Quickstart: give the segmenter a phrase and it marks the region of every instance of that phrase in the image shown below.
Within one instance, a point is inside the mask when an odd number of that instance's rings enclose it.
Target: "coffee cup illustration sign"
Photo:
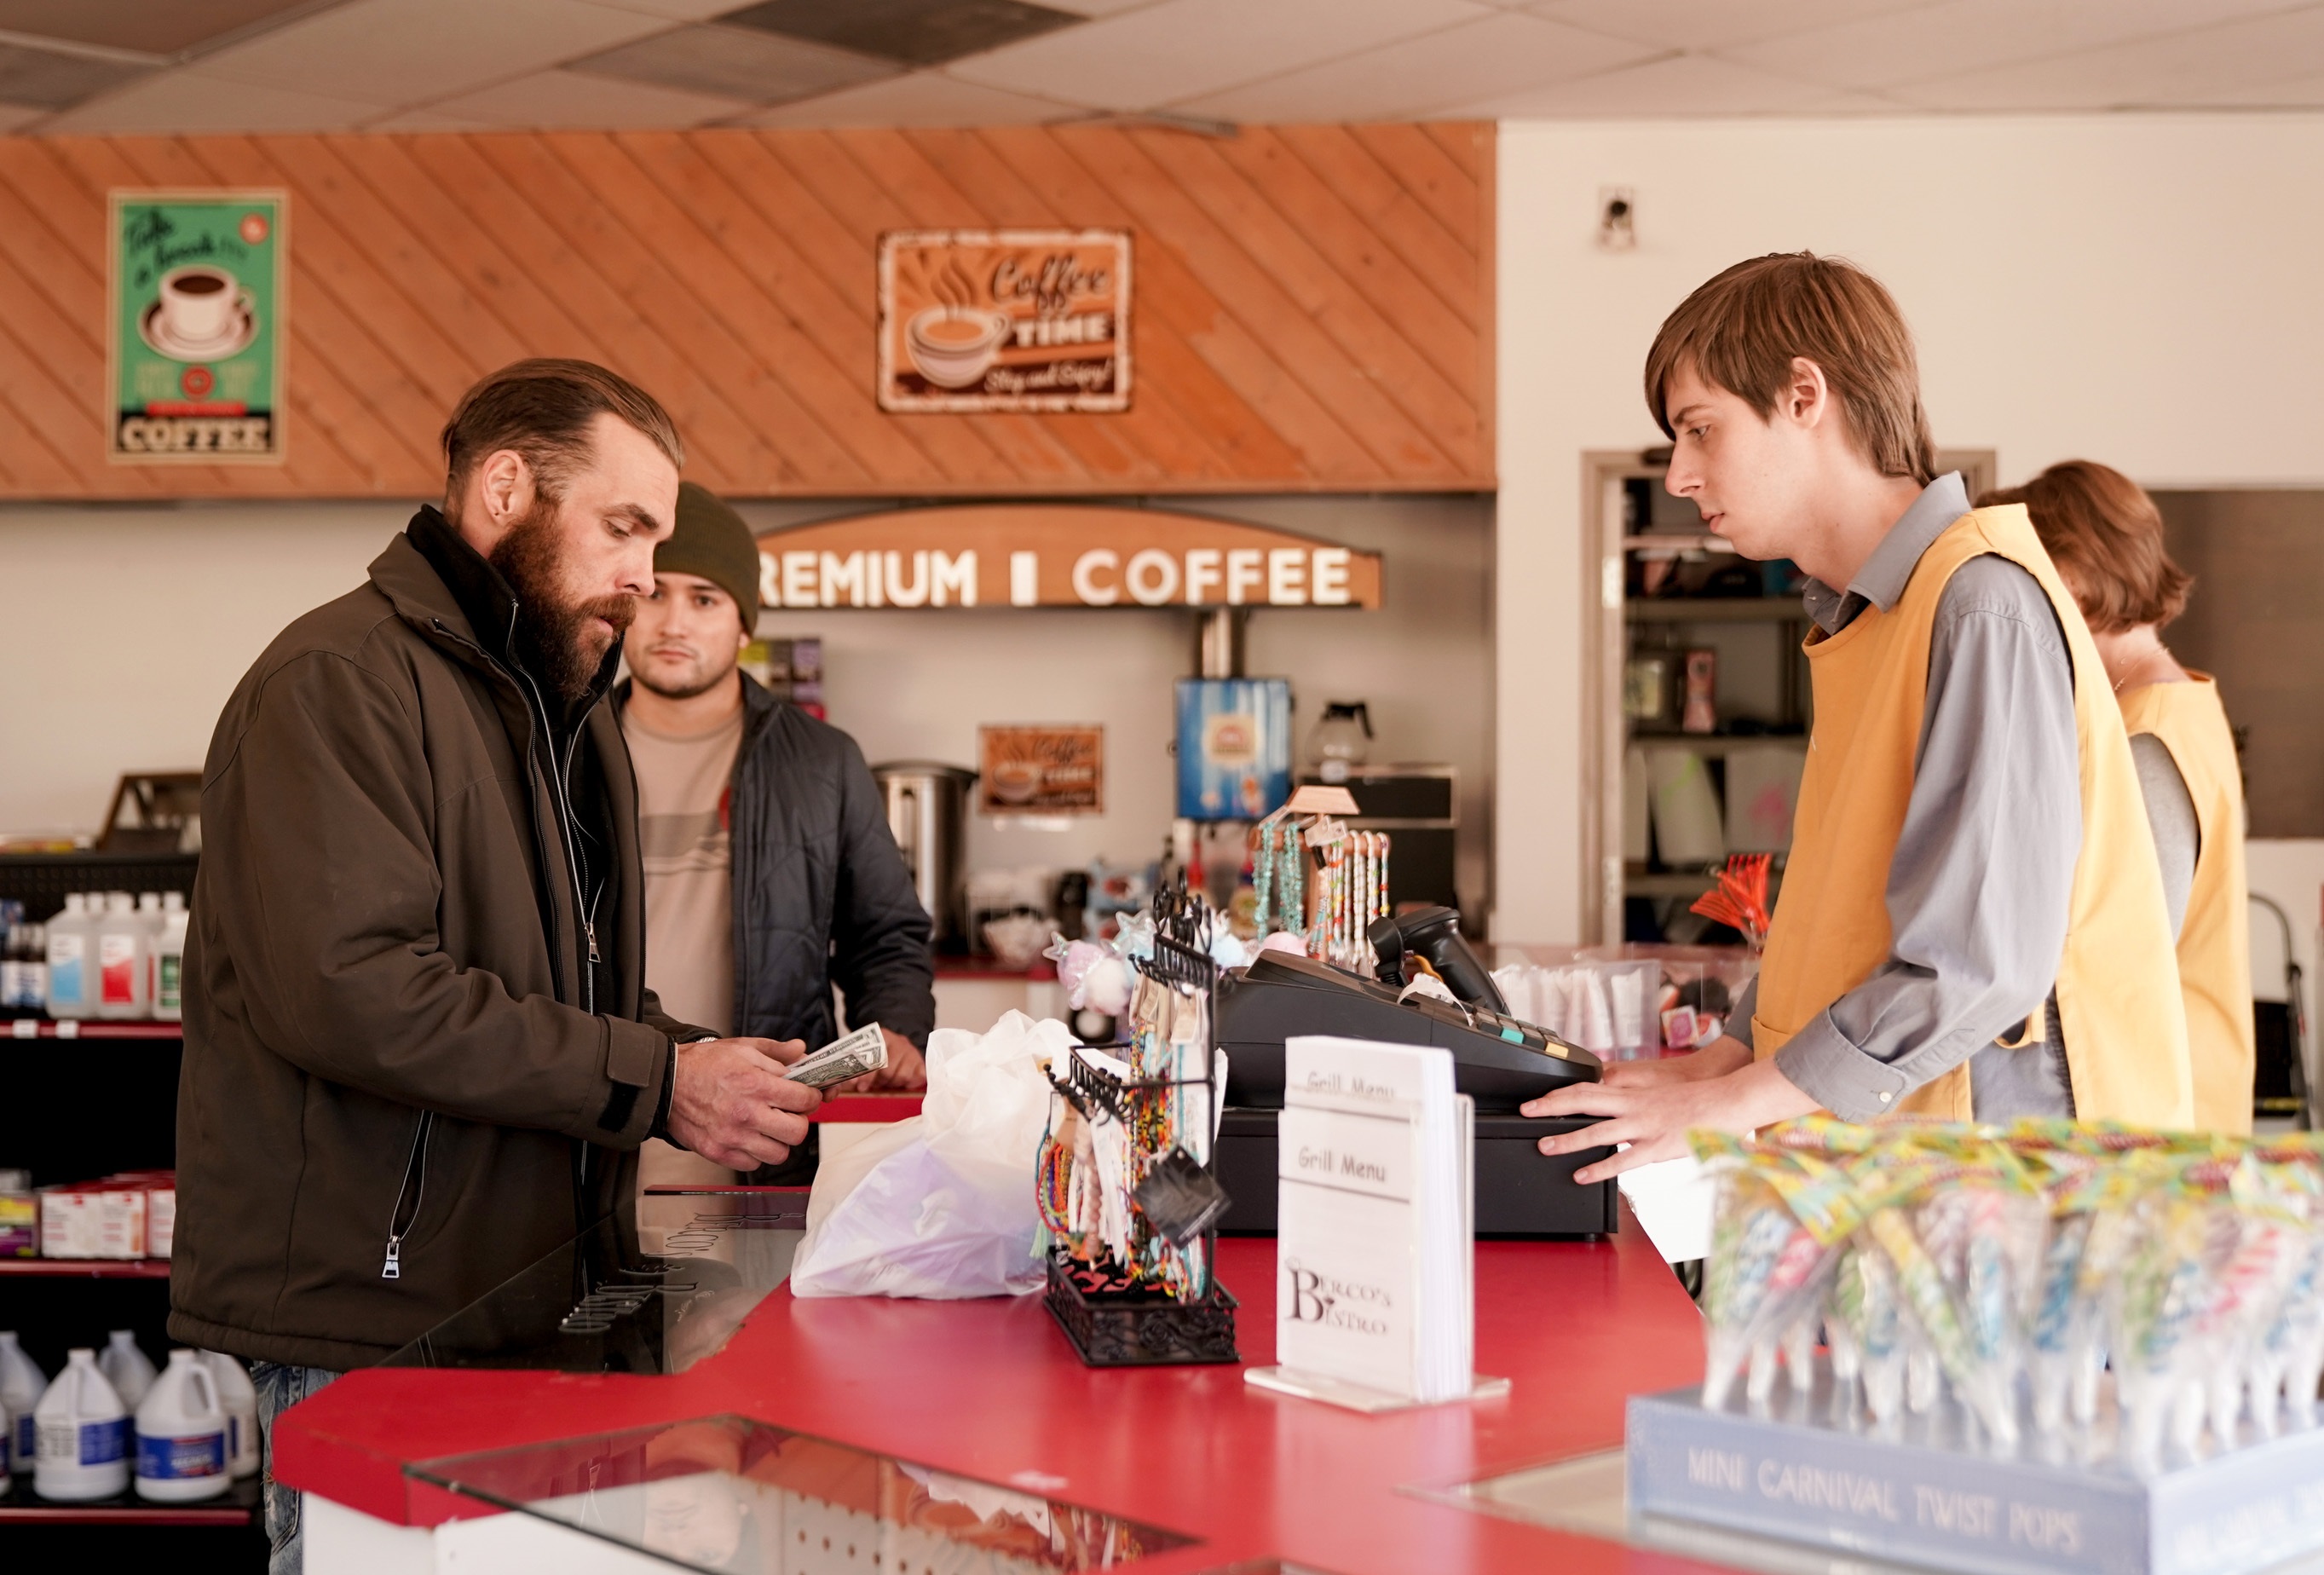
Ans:
[[[880,249],[879,401],[888,411],[1117,411],[1128,409],[1130,375],[1129,329],[1130,247],[1127,231],[900,231],[882,235]]]
[[[115,463],[281,463],[283,448],[281,423],[284,196],[272,191],[115,192],[110,198],[107,404],[108,458]]]

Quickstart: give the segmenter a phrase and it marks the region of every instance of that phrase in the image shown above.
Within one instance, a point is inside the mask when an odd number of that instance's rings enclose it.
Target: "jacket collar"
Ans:
[[[517,654],[514,637],[521,602],[501,571],[467,542],[434,506],[421,506],[406,529],[371,566],[371,578],[404,618],[425,633],[447,635],[510,674],[527,672]],[[567,705],[558,721],[561,729],[575,726],[606,695],[619,668],[621,646],[617,640],[586,694]]]

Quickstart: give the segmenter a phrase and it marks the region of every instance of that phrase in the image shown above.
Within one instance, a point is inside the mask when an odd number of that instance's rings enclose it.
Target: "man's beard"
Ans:
[[[623,594],[568,603],[560,599],[561,555],[556,502],[540,497],[526,516],[516,523],[489,554],[489,560],[516,593],[520,605],[513,636],[517,658],[525,669],[568,704],[586,695],[604,664],[605,656],[635,616],[636,598]],[[612,625],[612,633],[600,644],[590,622],[601,617]]]

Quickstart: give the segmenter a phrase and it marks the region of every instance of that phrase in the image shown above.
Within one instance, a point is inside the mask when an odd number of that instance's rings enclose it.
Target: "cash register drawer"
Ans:
[[[1475,1118],[1475,1230],[1479,1236],[1582,1236],[1611,1233],[1618,1228],[1617,1183],[1579,1185],[1572,1179],[1575,1169],[1605,1156],[1610,1150],[1599,1147],[1571,1156],[1545,1156],[1534,1147],[1540,1138],[1591,1124],[1587,1121],[1480,1113]],[[1218,1224],[1225,1234],[1267,1236],[1277,1231],[1278,1110],[1229,1107],[1222,1114],[1215,1172],[1232,1202]]]

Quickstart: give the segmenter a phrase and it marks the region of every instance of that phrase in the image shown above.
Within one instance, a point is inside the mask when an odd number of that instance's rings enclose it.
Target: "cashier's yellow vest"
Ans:
[[[2161,878],[2126,732],[2090,635],[2020,504],[1977,510],[1952,523],[1923,554],[1894,610],[1868,607],[1836,636],[1812,630],[1806,644],[1816,716],[1799,797],[1794,839],[1764,954],[1753,1026],[1756,1055],[1766,1058],[1886,960],[1893,938],[1884,893],[1912,791],[1936,610],[1951,575],[1976,557],[1997,554],[2026,568],[2048,595],[2068,640],[2073,669],[2083,834],[2072,884],[2068,935],[2055,981],[2070,1079],[2079,1116],[2183,1128],[2193,1117],[2189,1053]],[[1969,1074],[1964,1063],[1899,1100],[1897,1110],[1963,1120],[1972,1116]],[[2004,883],[2012,872],[1997,868],[1984,878]]]
[[[2213,678],[2191,673],[2189,681],[2144,686],[2118,696],[2127,732],[2151,734],[2166,747],[2191,797],[2201,839],[2176,953],[2188,1031],[2197,1128],[2245,1134],[2252,1129],[2255,1051],[2250,969],[2243,794],[2232,734]]]

